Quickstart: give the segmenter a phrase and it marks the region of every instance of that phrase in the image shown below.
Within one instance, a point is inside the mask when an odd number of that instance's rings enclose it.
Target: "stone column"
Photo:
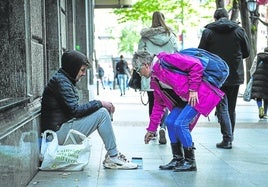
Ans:
[[[75,41],[74,46],[75,44],[75,49],[87,55],[89,58],[90,59],[88,52],[88,42],[87,44],[88,38],[88,29],[87,27],[88,25],[86,17],[87,12],[85,11],[87,10],[86,5],[87,4],[85,0],[76,0],[75,9],[75,15],[74,13],[75,21]],[[85,102],[89,100],[88,79],[85,78],[81,80],[77,85],[79,88],[80,101],[83,102]]]
[[[94,16],[94,7],[93,0],[87,0],[88,2],[87,9],[86,13],[88,18],[87,21],[88,34],[87,35],[88,40],[87,44],[88,50],[87,49],[88,57],[91,60],[92,64],[92,68],[88,70],[89,92],[89,98],[95,98],[96,86],[94,83],[94,75],[96,71],[96,65],[93,63],[95,62],[94,55]]]
[[[15,2],[13,1],[1,1],[0,6],[2,14],[0,16],[0,53],[1,60],[0,89],[0,100],[4,99],[8,97],[23,97],[27,95],[26,77],[26,66],[25,31],[25,16],[23,0],[19,0]]]
[[[45,3],[45,9],[46,13],[45,15],[46,21],[45,19],[46,25],[46,37],[47,43],[46,47],[47,57],[47,70],[48,72],[47,79],[51,78],[56,71],[57,71],[60,66],[60,59],[62,52],[62,44],[60,36],[61,36],[60,30],[61,26],[60,21],[60,7],[59,0],[46,0]]]

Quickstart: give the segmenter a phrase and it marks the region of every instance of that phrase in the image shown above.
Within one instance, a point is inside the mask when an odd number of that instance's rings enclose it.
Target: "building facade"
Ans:
[[[89,0],[0,0],[0,61],[1,67],[0,84],[0,179],[1,186],[25,186],[38,171],[39,161],[40,135],[39,131],[40,105],[41,98],[44,87],[53,74],[57,71],[60,66],[60,60],[62,53],[66,50],[75,49],[87,55],[90,60],[93,60],[93,21],[94,1]],[[88,100],[90,96],[93,84],[93,70],[89,68],[88,78],[79,82],[79,92],[81,100]]]

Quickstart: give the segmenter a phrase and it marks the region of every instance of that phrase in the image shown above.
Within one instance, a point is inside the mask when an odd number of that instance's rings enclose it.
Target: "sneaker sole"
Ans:
[[[165,135],[165,131],[164,130],[160,130],[159,133],[159,143],[162,144],[166,144],[167,142]]]
[[[137,169],[138,167],[138,165],[131,167],[127,167],[123,165],[122,166],[112,163],[104,163],[103,166],[107,169],[117,169],[126,170]]]

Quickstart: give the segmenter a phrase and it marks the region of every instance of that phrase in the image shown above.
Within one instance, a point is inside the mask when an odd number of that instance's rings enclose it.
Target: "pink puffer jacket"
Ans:
[[[196,90],[198,93],[198,97],[199,103],[195,105],[195,109],[201,114],[207,117],[209,114],[220,101],[224,95],[224,92],[205,81],[202,80],[203,71],[203,67],[201,63],[198,59],[192,57],[179,54],[178,53],[170,54],[163,52],[159,54],[158,53],[157,57],[185,72],[187,72],[188,76],[181,74],[173,72],[165,68],[160,65],[159,61],[153,65],[152,69],[151,86],[154,90],[154,107],[152,113],[150,117],[150,122],[147,130],[152,132],[156,131],[164,113],[164,108],[167,107],[170,111],[174,107],[173,103],[167,98],[161,90],[157,81],[158,80],[163,83],[170,86],[178,96],[180,96],[183,100],[188,101],[189,95],[189,90]]]

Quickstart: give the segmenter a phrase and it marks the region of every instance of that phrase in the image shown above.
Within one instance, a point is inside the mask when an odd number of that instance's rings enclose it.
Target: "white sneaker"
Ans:
[[[106,156],[105,160],[103,161],[103,165],[105,168],[112,169],[137,169],[138,167],[138,165],[127,160],[125,156],[123,154],[119,153],[118,154],[118,155],[114,157]]]

